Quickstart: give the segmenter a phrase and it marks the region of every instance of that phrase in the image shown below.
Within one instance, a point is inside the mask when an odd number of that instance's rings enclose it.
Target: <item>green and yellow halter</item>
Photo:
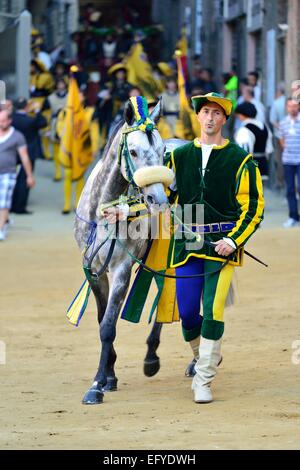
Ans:
[[[130,184],[134,184],[134,180],[133,176],[136,169],[133,161],[131,157],[127,142],[127,135],[135,131],[141,131],[147,133],[151,133],[156,127],[154,122],[150,119],[148,105],[147,100],[142,96],[138,96],[134,97],[131,97],[129,101],[130,101],[132,107],[134,120],[135,125],[131,126],[125,128],[122,133],[122,138],[118,150],[118,163],[120,166],[124,157],[126,178]]]

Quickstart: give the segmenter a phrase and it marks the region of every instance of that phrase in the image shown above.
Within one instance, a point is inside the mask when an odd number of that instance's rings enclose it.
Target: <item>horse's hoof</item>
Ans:
[[[107,377],[107,381],[106,385],[101,389],[105,392],[108,392],[117,391],[117,385],[118,379],[115,377]]]
[[[158,372],[160,368],[160,361],[158,357],[157,359],[149,360],[144,360],[144,375],[148,376],[146,377],[151,377],[158,373]]]
[[[194,376],[196,373],[195,369],[196,359],[193,359],[186,369],[185,374],[186,377],[194,377]]]
[[[82,404],[89,405],[101,404],[103,401],[104,394],[102,390],[102,386],[97,381],[86,393],[83,398],[82,403]]]

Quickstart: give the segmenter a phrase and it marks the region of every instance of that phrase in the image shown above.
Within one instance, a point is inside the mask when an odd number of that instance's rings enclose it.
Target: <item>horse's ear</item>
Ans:
[[[150,118],[157,124],[162,114],[162,99],[161,96],[158,102],[152,111],[150,115]]]
[[[135,119],[133,107],[130,101],[127,101],[125,105],[124,112],[124,114],[123,115],[125,120],[128,125],[132,125]]]

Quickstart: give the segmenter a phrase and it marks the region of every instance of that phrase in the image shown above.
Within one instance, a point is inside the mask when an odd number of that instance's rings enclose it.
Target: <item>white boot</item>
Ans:
[[[210,385],[217,372],[217,367],[220,362],[221,354],[220,355],[221,345],[221,339],[217,340],[211,340],[201,337],[199,352],[200,356],[195,366],[196,374],[193,379],[192,385],[192,389],[194,392],[194,401],[197,403],[208,403],[213,401]]]

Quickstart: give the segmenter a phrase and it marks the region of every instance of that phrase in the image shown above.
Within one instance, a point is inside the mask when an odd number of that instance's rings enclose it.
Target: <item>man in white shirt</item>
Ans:
[[[265,107],[261,101],[256,98],[255,99],[255,95],[253,87],[249,86],[245,86],[242,91],[242,95],[244,102],[248,102],[252,103],[255,107],[257,111],[256,119],[264,124],[265,124],[266,120],[266,112]]]
[[[249,85],[252,87],[253,87],[254,92],[254,96],[255,100],[260,102],[261,100],[261,88],[259,84],[258,85],[259,76],[258,72],[254,71],[250,71],[252,72],[249,72],[247,77]]]
[[[286,228],[294,227],[299,225],[299,215],[298,204],[296,196],[296,177],[297,179],[297,183],[298,193],[300,193],[300,124],[299,105],[298,101],[290,97],[287,101],[286,107],[288,115],[280,122],[279,127],[280,143],[283,149],[282,158],[286,188],[286,193],[289,210],[289,219],[282,225]]]
[[[267,179],[269,174],[268,161],[269,156],[273,151],[272,134],[266,125],[257,119],[257,114],[255,106],[251,103],[245,102],[237,106],[235,112],[241,122],[241,126],[235,134],[235,140],[238,145],[253,155],[258,164],[263,179]]]

